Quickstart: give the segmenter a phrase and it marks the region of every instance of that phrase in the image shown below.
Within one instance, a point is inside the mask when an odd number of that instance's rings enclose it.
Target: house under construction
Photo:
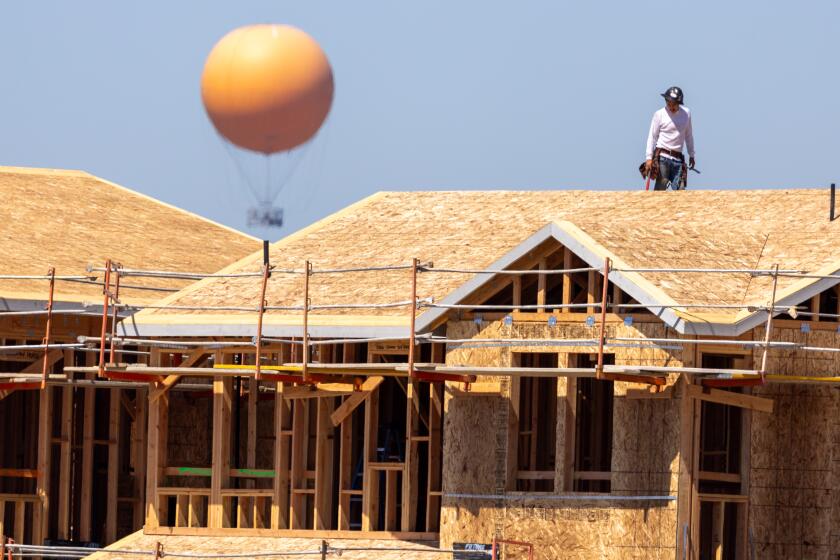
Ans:
[[[20,542],[90,541],[108,543],[143,526],[144,517],[146,385],[113,380],[93,381],[94,376],[64,376],[64,367],[98,364],[99,351],[78,343],[78,336],[98,336],[118,320],[190,283],[182,279],[139,279],[121,284],[114,292],[120,303],[110,308],[103,328],[103,288],[101,278],[87,270],[90,264],[102,267],[108,258],[118,256],[123,266],[156,266],[173,270],[211,272],[259,247],[256,239],[83,172],[0,167],[0,193],[4,201],[0,211],[5,234],[0,237],[0,248],[5,257],[0,272],[0,370],[7,379],[0,379],[0,533]],[[146,361],[147,352],[135,348],[119,355],[122,362]],[[40,391],[43,379],[50,382]]]
[[[830,558],[840,553],[840,501],[836,375],[840,350],[840,261],[834,253],[840,237],[827,189],[764,191],[616,192],[425,192],[377,194],[209,275],[124,320],[79,342],[99,361],[65,367],[48,384],[87,377],[91,383],[131,383],[147,394],[144,503],[145,527],[115,546],[136,549],[160,542],[165,550],[207,554],[229,545],[264,553],[304,539],[355,539],[374,549],[405,548],[408,540],[430,548],[393,558],[444,558],[452,550],[500,543],[504,557],[563,558]],[[105,290],[99,325],[106,325],[116,283],[183,279],[172,268],[147,261],[129,267],[124,260],[95,271]],[[41,377],[28,370],[8,383],[37,384]],[[352,545],[323,546],[323,558],[345,547],[352,559]]]

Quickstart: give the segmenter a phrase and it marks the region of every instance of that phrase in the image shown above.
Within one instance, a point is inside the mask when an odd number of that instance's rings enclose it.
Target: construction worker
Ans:
[[[683,91],[675,85],[660,95],[665,98],[666,106],[656,111],[653,116],[647,141],[646,158],[643,175],[656,180],[654,190],[666,190],[669,186],[676,191],[686,188],[687,171],[695,166],[695,154],[690,110],[683,105]],[[686,167],[683,151],[684,143],[688,149],[689,163]]]

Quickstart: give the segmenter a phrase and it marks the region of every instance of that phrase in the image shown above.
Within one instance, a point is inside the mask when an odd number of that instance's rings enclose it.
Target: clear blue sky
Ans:
[[[308,150],[278,201],[286,208],[287,227],[280,231],[250,230],[254,235],[278,238],[377,190],[430,189],[644,188],[637,171],[651,114],[662,104],[658,93],[673,84],[682,86],[694,117],[699,175],[692,174],[690,188],[819,186],[840,179],[838,127],[840,120],[840,2],[717,2],[406,1],[172,1],[118,2],[106,1],[6,2],[0,20],[0,164],[82,169],[240,229],[246,229],[244,215],[252,200],[228,154],[205,115],[199,97],[199,80],[206,54],[222,35],[240,25],[263,22],[291,23],[307,31],[321,43],[333,64],[337,91],[329,122]]]

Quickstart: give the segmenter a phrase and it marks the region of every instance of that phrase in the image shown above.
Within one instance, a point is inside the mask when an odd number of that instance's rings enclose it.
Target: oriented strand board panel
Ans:
[[[370,197],[273,244],[270,259],[279,269],[302,269],[307,258],[316,269],[394,265],[406,265],[415,257],[438,268],[485,268],[549,223],[570,222],[599,245],[633,267],[768,268],[777,263],[781,268],[813,271],[838,264],[836,248],[840,239],[840,223],[828,221],[828,191],[820,189],[791,190],[731,190],[649,193],[637,191],[524,191],[383,192]],[[642,275],[657,289],[678,302],[688,304],[765,304],[770,296],[770,279],[747,275],[652,273]],[[314,304],[399,302],[410,298],[410,271],[400,270],[317,275],[310,280],[310,295]],[[202,281],[169,300],[177,305],[249,305],[259,299],[260,278],[216,278]],[[271,306],[297,306],[304,300],[302,276],[275,274],[266,293]],[[471,278],[471,274],[421,273],[418,279],[418,296],[440,300]],[[389,324],[406,325],[408,308],[347,309],[340,314],[358,321],[390,320]],[[174,313],[152,309],[137,318],[147,324],[185,323],[216,320],[203,311]],[[230,272],[259,271],[262,255],[258,252],[225,269]],[[268,321],[280,324],[298,324],[301,318],[293,312],[270,311]],[[798,281],[782,277],[778,284],[780,297]],[[736,310],[716,310],[719,316],[733,318]],[[335,316],[335,311],[321,311],[312,314]]]
[[[87,265],[103,266],[108,258],[128,268],[136,268],[210,273],[258,249],[259,240],[209,220],[81,171],[0,167],[0,222],[8,225],[7,234],[0,237],[0,253],[4,254],[0,274],[43,275],[54,266],[58,275],[85,275]],[[0,296],[10,299],[47,300],[47,282],[34,280],[0,281]],[[73,282],[57,282],[55,300],[101,303],[102,287]],[[178,280],[133,278],[123,284],[175,288],[182,288],[191,282]],[[121,292],[122,300],[132,303],[151,302],[161,299],[163,292],[127,290]]]
[[[646,509],[631,502],[588,502],[581,500],[512,500],[508,501],[504,512],[503,539],[529,542],[535,545],[535,560],[579,559],[584,560],[598,559],[621,560],[628,558],[675,558],[676,542],[676,502],[651,504]],[[442,514],[441,544],[448,547],[453,542],[492,542],[494,508],[475,503],[479,500],[461,499],[459,503],[445,502]],[[505,558],[525,559],[521,549],[511,548]]]
[[[441,516],[441,538],[445,547],[454,542],[490,542],[494,537],[535,543],[537,559],[644,558],[675,558],[677,514],[675,501],[640,502],[567,500],[520,499],[505,490],[506,473],[508,385],[503,379],[501,397],[447,397],[444,443],[444,498]],[[679,399],[629,399],[624,395],[631,384],[616,382],[614,386],[612,473],[612,494],[660,496],[676,495],[679,469]],[[471,338],[478,343],[482,338],[561,339],[589,339],[597,336],[597,330],[581,322],[560,322],[556,324],[517,322],[507,326],[500,322],[448,322],[448,338]],[[467,344],[462,348],[451,344],[446,358],[449,365],[511,366],[513,352],[558,352],[560,364],[568,364],[568,353],[592,353],[598,349],[587,346],[511,346],[499,348],[482,348]],[[694,346],[687,345],[678,349],[626,347],[613,348],[616,364],[637,365],[693,365]],[[675,333],[658,323],[609,323],[607,336],[642,338],[675,337]],[[558,439],[566,432],[565,415],[558,414]],[[455,494],[477,494],[495,497],[490,499],[451,496]],[[511,548],[505,558],[526,558]],[[558,455],[558,473],[562,468],[562,455]],[[566,493],[558,487],[554,494]],[[504,494],[508,499],[494,498]]]
[[[237,554],[243,560],[266,558],[268,552],[289,552],[295,557],[320,558],[318,554],[301,556],[300,552],[311,552],[320,550],[322,538],[259,537],[255,536],[173,536],[145,535],[141,532],[137,532],[108,547],[113,550],[143,550],[154,551],[157,542],[161,543],[164,554],[169,553],[203,554],[207,555],[220,554]],[[328,546],[337,552],[328,554],[328,558],[337,557],[340,549],[340,559],[361,560],[365,559],[386,560],[452,560],[452,554],[435,553],[438,543],[433,541],[416,541],[361,539],[342,539],[326,538]],[[88,557],[97,560],[136,560],[138,554],[96,553]],[[349,550],[363,548],[372,550]],[[251,552],[255,556],[247,556]]]
[[[752,413],[750,491],[750,525],[753,535],[757,557],[772,559],[799,558],[828,558],[840,555],[840,419],[840,392],[834,386],[791,384],[771,384],[754,388],[753,394],[774,399],[774,414]],[[840,370],[840,356],[836,353],[771,350],[768,356],[767,373],[802,376],[837,375]],[[823,347],[839,347],[840,335],[834,330],[815,329],[808,333],[797,328],[775,327],[772,339]],[[764,328],[755,330],[755,339],[764,339]],[[754,360],[760,362],[762,352],[756,348]]]

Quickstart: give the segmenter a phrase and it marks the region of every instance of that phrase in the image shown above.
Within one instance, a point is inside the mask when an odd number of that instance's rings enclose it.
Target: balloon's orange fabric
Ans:
[[[334,91],[333,75],[328,59],[318,44],[308,35],[299,29],[286,25],[253,25],[236,29],[226,35],[214,46],[205,64],[201,82],[202,99],[207,112],[218,132],[234,144],[243,148],[268,154],[291,149],[311,139],[319,129],[330,110]]]

